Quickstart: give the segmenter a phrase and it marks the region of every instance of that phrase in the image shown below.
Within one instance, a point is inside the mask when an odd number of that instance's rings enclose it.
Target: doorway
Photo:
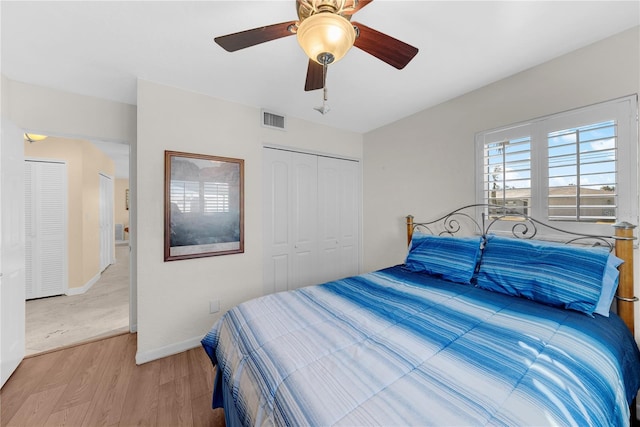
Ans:
[[[125,191],[128,187],[128,174],[124,177],[116,175],[113,158],[101,149],[103,142],[98,144],[85,140],[51,136],[40,142],[25,142],[25,157],[63,158],[68,167],[68,280],[65,294],[26,301],[26,356],[37,354],[129,331],[130,257],[128,240],[115,243],[115,223],[119,222],[123,228],[129,225],[129,212],[125,202]],[[120,148],[126,150],[128,163],[128,145],[119,143]]]

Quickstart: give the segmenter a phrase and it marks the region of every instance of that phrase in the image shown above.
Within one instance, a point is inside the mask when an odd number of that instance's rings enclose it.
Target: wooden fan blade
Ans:
[[[305,87],[305,91],[310,91],[324,88],[323,67],[322,65],[310,59],[309,61],[306,79]]]
[[[359,11],[361,9],[366,6],[374,0],[359,0],[357,5],[354,9],[354,10],[347,12],[344,13],[344,15],[352,15]]]
[[[288,29],[295,25],[297,21],[286,22],[265,26],[227,35],[217,37],[213,40],[228,52],[232,52],[269,41],[295,34]]]
[[[359,29],[359,35],[355,41],[354,46],[368,53],[398,69],[403,69],[412,59],[418,53],[418,49],[410,45],[378,31],[357,22],[353,22],[353,25]]]

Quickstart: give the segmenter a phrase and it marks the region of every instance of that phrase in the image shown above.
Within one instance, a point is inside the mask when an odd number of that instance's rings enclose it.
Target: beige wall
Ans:
[[[115,169],[113,161],[91,143],[87,143],[82,145],[83,151],[83,202],[82,222],[83,246],[86,251],[84,255],[83,266],[83,278],[90,280],[97,277],[95,276],[100,273],[100,231],[100,217],[99,213],[100,197],[100,172],[113,180]],[[115,246],[112,249],[111,259],[115,259]]]
[[[31,143],[25,141],[24,146],[25,158],[51,159],[64,160],[67,166],[68,192],[68,220],[68,268],[69,288],[78,288],[84,286],[99,274],[99,256],[100,252],[99,235],[99,172],[113,177],[114,171],[114,165],[112,160],[105,155],[89,142],[81,140],[55,137],[50,137],[44,140]]]
[[[137,193],[138,219],[138,362],[142,362],[193,346],[199,345],[199,340],[221,314],[236,304],[262,294],[262,148],[263,144],[274,144],[356,158],[362,157],[362,138],[360,134],[337,130],[291,118],[287,120],[288,130],[284,132],[260,127],[260,109],[231,103],[145,81],[138,81]],[[163,262],[164,208],[164,150],[170,150],[245,159],[245,252],[240,254],[167,262]],[[220,313],[209,314],[209,300],[220,299]]]

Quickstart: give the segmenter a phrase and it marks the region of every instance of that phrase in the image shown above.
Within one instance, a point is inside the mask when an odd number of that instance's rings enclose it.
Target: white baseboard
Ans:
[[[82,287],[72,288],[68,288],[65,294],[69,296],[82,294],[86,292],[100,279],[102,273],[98,273],[86,283]]]
[[[157,349],[144,352],[136,352],[136,364],[138,365],[142,364],[186,351],[200,346],[203,336],[198,336],[181,342],[162,347]]]

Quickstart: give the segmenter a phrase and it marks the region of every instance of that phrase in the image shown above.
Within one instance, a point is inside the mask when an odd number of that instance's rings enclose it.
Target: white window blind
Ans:
[[[607,222],[612,223],[616,221],[617,155],[616,131],[617,127],[615,120],[611,120],[575,128],[565,129],[548,134],[548,219],[553,220],[566,220],[586,222]]]
[[[230,191],[228,183],[209,182],[207,181],[201,183],[197,181],[185,181],[172,179],[170,196],[172,205],[177,208],[183,213],[201,213],[208,214],[229,212],[230,208]]]
[[[488,203],[505,207],[507,211],[526,213],[531,206],[531,138],[528,136],[519,138],[487,143],[484,147],[484,166],[486,170],[484,176]],[[498,213],[494,209],[492,213]]]
[[[185,181],[172,179],[171,182],[170,197],[172,205],[178,208],[183,213],[196,212],[200,212],[200,195],[199,182],[195,181]]]
[[[207,182],[203,182],[204,198],[204,213],[218,213],[229,212],[229,183]]]
[[[500,206],[489,210],[488,214],[523,213],[541,220],[566,222],[563,227],[586,233],[610,234],[610,224],[617,221],[638,222],[637,163],[637,98],[635,95],[492,130],[476,134],[477,190],[477,202]]]

